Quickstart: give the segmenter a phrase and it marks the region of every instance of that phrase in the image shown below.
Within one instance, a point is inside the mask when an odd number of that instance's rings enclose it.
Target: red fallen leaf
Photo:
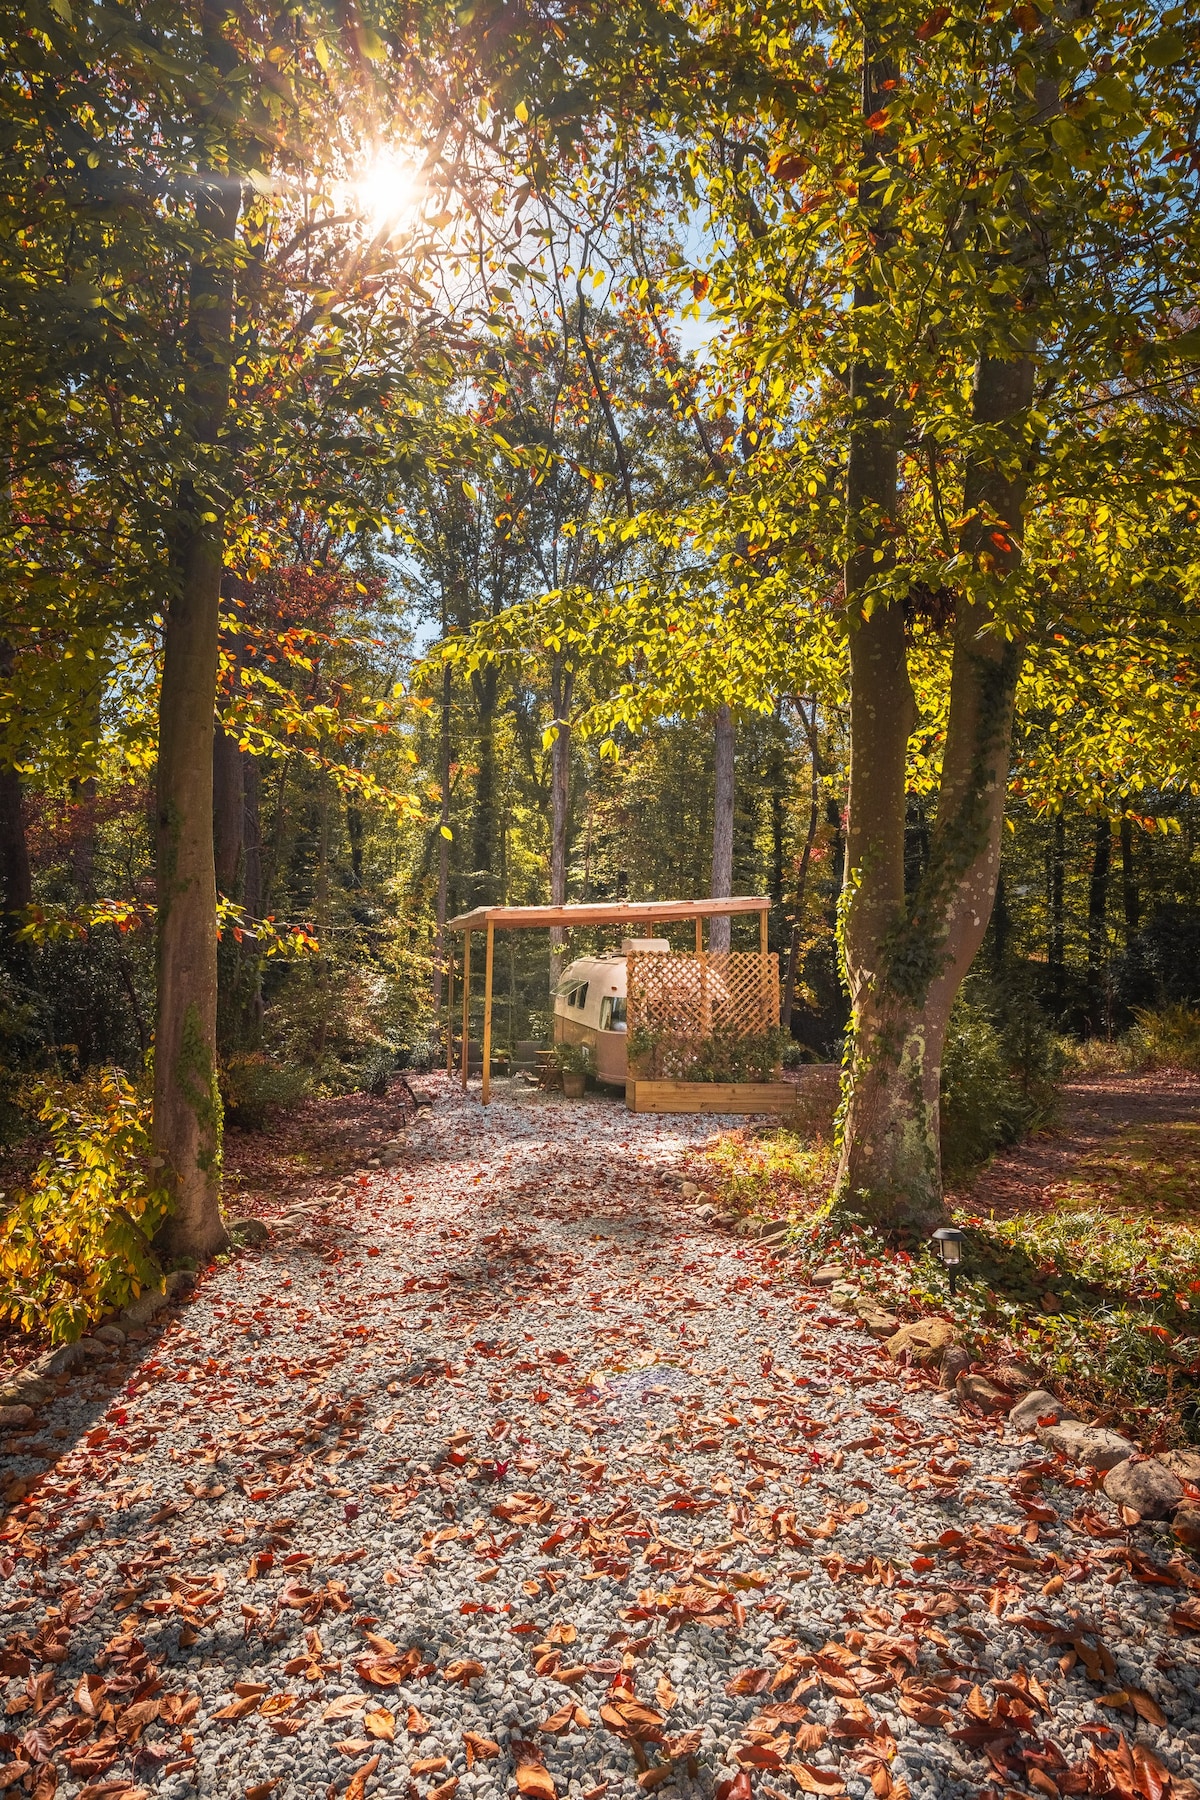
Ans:
[[[818,1767],[801,1762],[791,1762],[786,1766],[803,1793],[827,1797],[844,1795],[845,1789],[840,1774],[835,1770]]]
[[[697,1727],[664,1739],[663,1750],[668,1760],[676,1760],[695,1755],[699,1749],[704,1735],[703,1728]]]
[[[739,1770],[736,1775],[721,1782],[715,1789],[714,1800],[751,1800],[752,1792],[752,1781],[748,1770]]]
[[[783,1760],[777,1751],[767,1745],[750,1742],[744,1742],[734,1745],[731,1754],[741,1767],[768,1770],[783,1768]]]
[[[501,1754],[499,1745],[494,1741],[480,1734],[464,1730],[463,1737],[469,1770],[475,1760],[487,1761],[495,1759]]]
[[[513,1742],[512,1749],[515,1765],[515,1778],[518,1792],[532,1800],[557,1800],[557,1792],[553,1778],[545,1766],[540,1753],[535,1746],[521,1742]]]
[[[380,1754],[376,1753],[354,1773],[345,1791],[344,1800],[364,1800],[368,1780],[378,1767],[381,1759]]]
[[[917,1556],[912,1559],[911,1566],[915,1572],[926,1572],[934,1568],[935,1563],[934,1559],[928,1556]]]
[[[751,1668],[740,1673],[725,1684],[725,1693],[730,1696],[749,1695],[756,1695],[764,1692],[771,1682],[771,1672],[765,1669]]]

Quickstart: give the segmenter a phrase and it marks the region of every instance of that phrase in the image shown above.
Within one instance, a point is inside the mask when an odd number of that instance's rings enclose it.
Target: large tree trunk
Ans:
[[[715,720],[713,834],[710,893],[712,898],[724,898],[732,895],[735,786],[735,733],[731,710],[726,704],[717,709]],[[729,917],[715,917],[710,920],[708,943],[713,952],[728,952],[731,944],[731,922]]]
[[[171,1194],[172,1208],[158,1235],[157,1245],[168,1258],[206,1259],[228,1242],[219,1210],[222,1121],[216,1062],[217,961],[213,827],[213,752],[219,613],[224,544],[225,498],[216,482],[202,486],[196,474],[182,483],[174,526],[173,557],[174,588],[165,621],[157,774],[158,988],[155,1054],[154,1138]],[[229,401],[234,286],[231,255],[240,207],[240,187],[231,180],[199,188],[196,198],[197,223],[210,239],[211,250],[193,263],[186,348],[190,365],[184,400],[199,469],[218,442]]]
[[[1135,859],[1132,821],[1126,816],[1120,822],[1120,844],[1123,910],[1126,948],[1138,931],[1140,923],[1140,893]]]
[[[781,1001],[780,1023],[783,1030],[790,1033],[796,986],[801,973],[800,954],[808,876],[819,822],[820,780],[821,775],[817,721],[817,703],[814,697],[811,703],[811,715],[805,715],[802,704],[798,705],[810,752],[809,816],[805,839],[798,870],[786,971]]]
[[[218,723],[214,726],[213,749],[213,827],[215,879],[218,892],[230,901],[238,901],[244,863],[245,795],[243,756],[236,740]]]
[[[1065,889],[1066,833],[1064,814],[1060,811],[1055,817],[1048,855],[1047,884],[1048,933],[1047,938],[1047,962],[1050,987],[1056,1006],[1062,1008],[1065,998]]]
[[[438,871],[432,996],[435,1018],[440,1013],[445,975],[445,931],[448,914],[450,827],[451,732],[452,670],[448,663],[443,670],[440,728],[440,745],[439,770],[441,791],[438,844]],[[452,1021],[446,1029],[452,1030]]]
[[[570,772],[571,732],[568,718],[573,690],[573,672],[563,666],[561,658],[556,658],[551,669],[551,701],[557,732],[551,752],[551,815],[550,904],[566,905],[570,804]],[[565,929],[552,926],[550,933],[550,993],[554,994],[566,960]]]
[[[905,754],[913,719],[903,620],[897,605],[877,605],[868,619],[854,604],[872,574],[889,565],[887,528],[896,515],[895,426],[886,376],[861,366],[850,383],[853,415],[848,484],[851,553],[845,578],[851,625],[851,762],[844,948],[854,1010],[837,1204],[892,1231],[924,1231],[942,1215],[939,1110],[942,1053],[952,1002],[985,934],[995,895],[1020,646],[995,627],[993,608],[974,592],[978,580],[1001,584],[1019,564],[1026,483],[1020,426],[1033,398],[1033,363],[1028,355],[980,358],[971,409],[984,449],[966,465],[959,552],[976,577],[957,602],[947,730],[936,817],[927,868],[906,905],[904,890]],[[883,104],[883,81],[895,75],[867,46],[864,56],[864,109],[867,117]],[[871,305],[876,297],[866,285],[856,293],[856,304]],[[886,218],[879,217],[877,239],[886,245]],[[875,186],[861,197],[872,206]]]

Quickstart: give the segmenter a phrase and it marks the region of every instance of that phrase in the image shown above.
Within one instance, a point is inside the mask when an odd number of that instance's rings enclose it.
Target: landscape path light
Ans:
[[[955,1294],[958,1268],[961,1262],[962,1246],[964,1233],[955,1227],[940,1228],[931,1235],[939,1258],[947,1268],[951,1296]]]

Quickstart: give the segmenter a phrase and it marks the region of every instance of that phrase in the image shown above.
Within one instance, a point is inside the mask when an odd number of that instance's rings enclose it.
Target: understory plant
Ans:
[[[900,1318],[935,1313],[951,1319],[973,1356],[986,1365],[1006,1353],[1024,1356],[1079,1411],[1124,1425],[1147,1441],[1200,1441],[1200,1235],[1194,1129],[1132,1133],[1087,1162],[1046,1212],[1027,1212],[1011,1218],[981,1218],[962,1208],[952,1216],[965,1235],[956,1295],[950,1295],[944,1269],[926,1246],[899,1251],[865,1223],[832,1218],[826,1208],[830,1170],[827,1148],[783,1131],[760,1137],[728,1133],[708,1154],[708,1166],[723,1197],[744,1213],[792,1216],[791,1249],[802,1269],[834,1259],[852,1280]]]
[[[667,1032],[654,1032],[640,1026],[630,1033],[628,1045],[629,1071],[645,1078],[703,1082],[764,1082],[772,1079],[779,1069],[785,1045],[785,1035],[777,1028],[750,1035],[738,1035],[728,1030],[717,1030],[705,1038],[688,1037]]]
[[[118,1069],[104,1069],[76,1085],[45,1084],[39,1093],[38,1119],[49,1140],[47,1150],[20,1191],[14,1195],[0,1225],[0,1314],[28,1331],[43,1329],[55,1343],[75,1341],[88,1324],[161,1280],[162,1272],[151,1241],[167,1210],[168,1198],[150,1136],[150,1107]]]

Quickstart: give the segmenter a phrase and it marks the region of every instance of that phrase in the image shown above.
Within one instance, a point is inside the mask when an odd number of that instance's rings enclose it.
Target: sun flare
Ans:
[[[379,150],[350,183],[350,203],[368,225],[374,235],[392,235],[410,219],[420,205],[421,191],[420,170],[415,161],[394,151]]]

